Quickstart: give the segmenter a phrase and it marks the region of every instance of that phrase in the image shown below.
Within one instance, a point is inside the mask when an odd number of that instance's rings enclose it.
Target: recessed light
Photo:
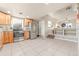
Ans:
[[[7,13],[10,13],[10,11],[7,11]]]
[[[29,18],[31,17],[27,16],[25,17]]]

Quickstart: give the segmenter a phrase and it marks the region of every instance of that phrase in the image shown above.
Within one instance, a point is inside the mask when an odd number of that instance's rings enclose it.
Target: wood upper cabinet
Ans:
[[[5,24],[6,19],[6,15],[5,14],[0,12],[0,24]]]
[[[24,20],[24,25],[29,25],[29,23],[32,23],[32,20],[27,18],[25,19]]]
[[[11,16],[10,15],[6,15],[6,24],[11,24]]]
[[[4,25],[9,24],[10,24],[11,20],[11,16],[7,14],[0,12],[0,24]]]

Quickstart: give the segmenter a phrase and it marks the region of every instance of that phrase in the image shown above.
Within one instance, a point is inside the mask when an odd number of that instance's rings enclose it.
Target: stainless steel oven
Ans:
[[[24,40],[24,32],[22,31],[14,31],[14,41],[19,41]]]
[[[20,24],[14,24],[13,28],[14,36],[14,41],[19,41],[24,40],[24,33],[22,27],[22,25]]]

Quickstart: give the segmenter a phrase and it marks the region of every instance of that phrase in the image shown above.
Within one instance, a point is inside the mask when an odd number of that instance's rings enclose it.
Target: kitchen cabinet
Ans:
[[[2,46],[2,29],[0,27],[0,49]]]
[[[0,12],[0,24],[7,24],[5,23],[6,19],[6,15],[4,13]]]
[[[11,32],[8,32],[8,40],[9,38],[8,42],[13,43],[13,32],[9,31]]]
[[[7,36],[8,32],[3,32],[3,34],[4,40],[3,38],[4,42],[2,43],[8,43],[8,34]]]
[[[24,39],[29,39],[30,38],[29,31],[24,31]]]
[[[30,32],[32,21],[32,19],[29,19],[28,18],[24,19],[24,22],[23,22],[25,30],[24,31],[24,39],[29,39],[30,37]]]
[[[6,24],[11,24],[11,16],[10,15],[6,15]]]
[[[7,14],[0,12],[0,24],[2,25],[6,25],[10,24],[11,20],[11,16]]]
[[[13,43],[13,32],[11,31],[4,31],[2,37],[2,43],[4,44],[9,43]]]
[[[24,19],[24,26],[29,26],[30,23],[32,23],[32,20],[27,18],[28,19]]]

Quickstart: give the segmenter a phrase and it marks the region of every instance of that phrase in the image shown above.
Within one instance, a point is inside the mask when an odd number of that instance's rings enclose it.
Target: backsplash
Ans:
[[[2,30],[3,31],[11,31],[12,29],[10,25],[0,25],[0,27]]]

